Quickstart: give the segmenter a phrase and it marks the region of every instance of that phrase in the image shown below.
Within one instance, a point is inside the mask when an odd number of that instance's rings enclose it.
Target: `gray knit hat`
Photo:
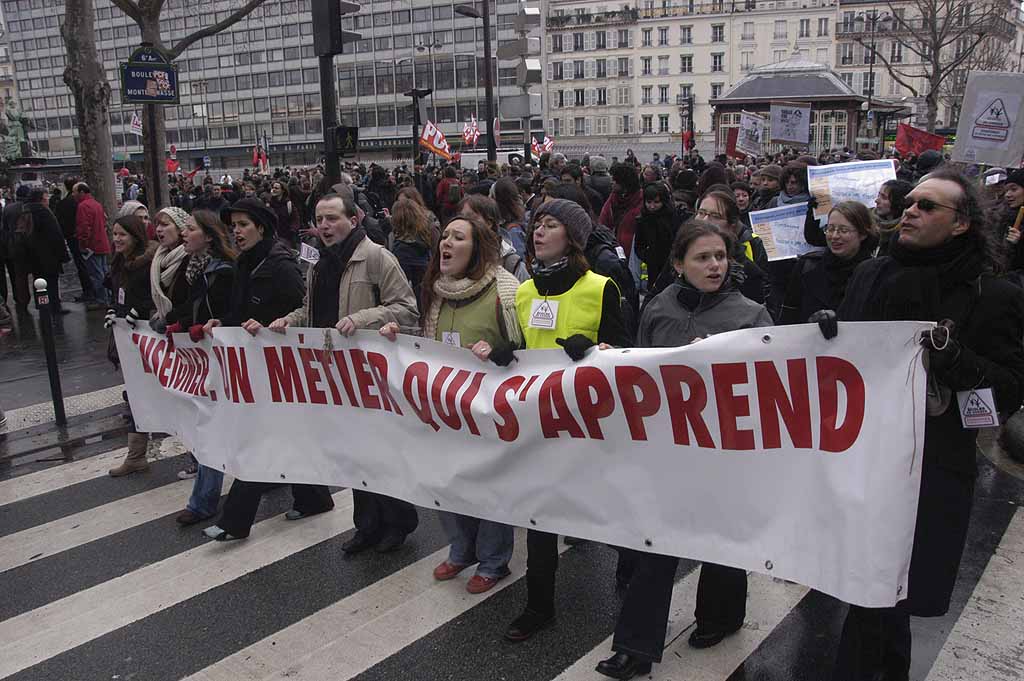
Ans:
[[[565,226],[571,239],[581,250],[585,248],[593,229],[593,222],[585,210],[578,204],[573,201],[562,199],[553,199],[543,204],[538,210],[534,219],[535,223],[546,214],[555,218]]]
[[[189,215],[186,211],[178,207],[170,206],[161,209],[153,218],[154,223],[160,214],[166,214],[176,226],[179,232],[184,231]]]

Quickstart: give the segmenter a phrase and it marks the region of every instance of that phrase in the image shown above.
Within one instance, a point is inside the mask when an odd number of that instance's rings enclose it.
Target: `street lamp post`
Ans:
[[[857,19],[870,23],[870,28],[869,32],[870,38],[869,82],[867,94],[868,98],[867,103],[867,110],[869,117],[871,114],[872,99],[874,92],[874,66],[876,58],[876,33],[879,22],[885,22],[891,20],[891,15],[887,12],[880,15],[875,12],[867,13],[862,12],[857,15]]]
[[[421,52],[427,50],[429,55],[430,67],[431,72],[430,87],[433,90],[436,85],[436,74],[434,58],[434,50],[443,48],[442,44],[438,42],[418,45],[416,49]],[[433,92],[431,92],[430,101],[432,112],[432,120],[437,125],[437,114],[435,101]],[[415,63],[413,67],[415,69]]]
[[[490,25],[490,13],[489,0],[484,0],[483,12],[471,5],[465,4],[456,5],[454,9],[455,13],[469,18],[482,18],[484,33],[485,87],[486,111],[487,149],[487,157],[489,161],[497,161],[497,150],[493,127],[494,119],[493,84]]]

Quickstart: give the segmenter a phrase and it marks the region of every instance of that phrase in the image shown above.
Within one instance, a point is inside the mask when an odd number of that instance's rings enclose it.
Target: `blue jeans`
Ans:
[[[104,284],[108,271],[108,263],[106,255],[93,253],[91,256],[85,259],[85,266],[92,285],[94,300],[99,303],[109,304],[108,291]]]
[[[195,480],[192,493],[187,505],[187,509],[195,514],[204,518],[211,517],[216,514],[222,489],[224,474],[220,471],[200,464]]]
[[[477,574],[483,577],[500,578],[511,574],[508,565],[514,549],[514,528],[508,525],[451,513],[440,513],[442,524],[451,543],[448,561],[454,565],[461,566],[468,565],[478,562]]]

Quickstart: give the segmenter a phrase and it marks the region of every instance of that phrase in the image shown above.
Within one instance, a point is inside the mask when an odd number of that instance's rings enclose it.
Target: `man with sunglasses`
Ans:
[[[929,385],[919,503],[906,598],[893,608],[869,609],[851,605],[842,633],[833,681],[907,680],[911,656],[910,616],[936,617],[947,613],[966,538],[976,475],[975,446],[977,432],[962,425],[956,393],[991,388],[997,411],[1015,412],[1024,398],[1024,298],[1014,286],[994,276],[990,234],[976,185],[952,169],[943,168],[927,176],[909,193],[897,240],[892,244],[889,256],[866,261],[854,272],[838,317],[847,321],[924,320],[940,323],[935,330],[924,333],[920,341],[926,352]]]

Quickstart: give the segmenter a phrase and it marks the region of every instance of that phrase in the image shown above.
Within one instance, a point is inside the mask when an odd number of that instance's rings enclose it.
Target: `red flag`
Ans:
[[[166,173],[176,173],[180,166],[179,162],[173,159],[168,158],[166,161]]]
[[[422,133],[419,140],[419,145],[431,152],[447,160],[452,161],[452,154],[448,143],[443,133],[429,120],[424,124]]]
[[[253,148],[252,164],[255,168],[259,166],[259,146]]]
[[[925,151],[930,150],[941,151],[946,139],[942,136],[918,129],[906,124],[899,123],[894,148],[904,156],[911,153],[919,155]]]
[[[737,151],[736,147],[738,136],[739,128],[729,128],[727,134],[726,152],[727,156],[735,158],[745,158],[745,154]]]
[[[694,148],[693,135],[689,130],[683,132],[683,145],[685,149],[689,150]]]

